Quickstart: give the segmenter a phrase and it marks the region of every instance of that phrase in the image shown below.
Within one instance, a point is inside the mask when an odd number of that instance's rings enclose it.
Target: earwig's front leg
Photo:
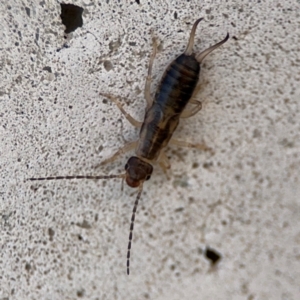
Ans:
[[[196,100],[191,100],[190,99],[189,104],[195,104],[195,106],[194,107],[190,109],[186,108],[182,113],[180,116],[180,118],[188,118],[192,116],[193,116],[200,111],[202,107],[202,103],[200,101]]]
[[[144,96],[147,102],[147,106],[146,110],[147,110],[151,107],[153,100],[152,96],[151,95],[151,88],[152,72],[152,68],[156,54],[157,50],[157,43],[155,38],[154,37],[152,38],[153,42],[153,46],[152,55],[151,53],[148,69],[148,74],[146,79],[144,92]]]
[[[137,141],[133,141],[135,142],[129,142],[127,143],[115,153],[110,158],[106,159],[99,164],[94,167],[95,168],[97,168],[105,164],[110,163],[114,161],[121,155],[132,150],[136,147],[137,143]]]
[[[143,122],[138,121],[125,111],[122,105],[117,99],[115,96],[109,94],[103,93],[99,93],[100,95],[105,97],[109,99],[110,100],[115,103],[122,113],[131,124],[135,127],[140,128],[142,126]]]
[[[171,146],[173,145],[181,147],[194,148],[204,151],[207,151],[211,153],[212,154],[214,154],[214,152],[211,148],[204,144],[195,144],[183,141],[180,141],[176,139],[172,138],[169,142],[170,147]]]

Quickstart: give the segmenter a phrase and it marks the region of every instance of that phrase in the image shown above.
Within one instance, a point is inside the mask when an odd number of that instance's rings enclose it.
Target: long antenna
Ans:
[[[131,245],[133,234],[134,225],[136,210],[137,212],[137,208],[142,192],[143,188],[143,184],[142,183],[139,187],[139,189],[136,200],[135,199],[134,207],[132,213],[130,228],[129,238],[127,254],[127,275],[131,274],[130,273],[130,255]]]
[[[125,174],[120,174],[116,175],[104,175],[94,176],[84,175],[66,176],[61,176],[47,177],[33,178],[29,178],[25,180],[31,181],[35,181],[50,180],[62,180],[67,179],[65,180],[78,179],[100,179],[106,179],[121,178],[125,178]]]

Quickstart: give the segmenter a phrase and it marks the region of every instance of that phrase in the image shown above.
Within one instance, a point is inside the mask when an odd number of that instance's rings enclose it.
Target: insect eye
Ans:
[[[125,166],[125,170],[127,170],[129,166],[128,167],[128,163],[126,163]]]
[[[151,175],[147,175],[146,179],[144,180],[149,180],[151,177]]]

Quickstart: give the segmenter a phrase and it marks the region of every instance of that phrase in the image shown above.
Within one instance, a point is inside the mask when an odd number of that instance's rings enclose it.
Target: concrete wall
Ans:
[[[7,1],[1,0],[0,65],[0,299],[274,299],[300,299],[300,107],[300,1],[68,1],[83,8],[83,26],[64,38],[64,29],[60,17],[60,1]],[[198,99],[202,101],[202,109],[196,116],[182,121],[175,135],[178,139],[194,142],[204,142],[214,150],[214,155],[193,149],[171,147],[167,152],[172,165],[168,180],[157,164],[151,180],[146,183],[137,212],[132,249],[131,274],[126,276],[126,255],[131,213],[136,195],[135,191],[126,186],[122,194],[120,180],[94,181],[90,180],[27,182],[25,178],[77,174],[121,174],[130,152],[115,162],[99,169],[92,168],[125,144],[138,138],[138,130],[132,127],[115,105],[106,100],[99,93],[110,93],[120,97],[125,109],[137,119],[143,120],[145,104],[143,92],[152,45],[151,30],[160,44],[153,71],[153,92],[168,63],[185,49],[193,22],[200,17],[204,17],[196,33],[194,49],[198,52],[223,39],[228,31],[231,39],[206,59],[202,66]],[[222,256],[214,267],[204,253],[208,246]]]

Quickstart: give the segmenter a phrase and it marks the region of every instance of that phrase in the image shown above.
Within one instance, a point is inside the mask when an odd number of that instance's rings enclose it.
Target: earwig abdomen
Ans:
[[[136,152],[138,156],[151,160],[156,159],[159,154],[161,149],[167,145],[179,123],[180,114],[181,114],[189,101],[190,100],[198,82],[200,70],[200,65],[193,55],[182,54],[173,61],[166,70],[163,76],[154,98],[153,104],[146,113],[145,120],[140,132],[140,137]]]
[[[171,109],[173,115],[178,114],[180,115],[190,99],[198,82],[200,70],[200,63],[196,60],[194,55],[182,54],[170,64],[166,70],[162,78],[161,82],[155,95],[154,106],[156,102],[160,108],[164,111]]]

